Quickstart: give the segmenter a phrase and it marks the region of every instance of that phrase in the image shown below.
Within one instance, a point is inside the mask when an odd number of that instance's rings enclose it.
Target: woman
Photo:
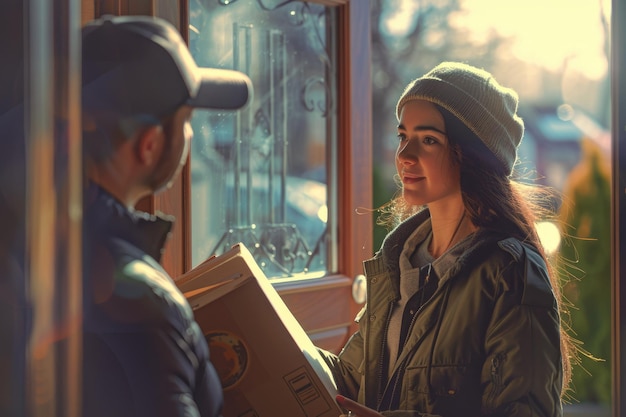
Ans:
[[[396,166],[403,193],[390,204],[389,218],[399,224],[388,235],[374,258],[363,263],[367,279],[367,304],[356,319],[360,326],[339,355],[324,354],[334,373],[340,394],[337,402],[357,417],[438,415],[443,416],[561,416],[561,397],[570,378],[570,343],[560,324],[560,293],[555,276],[551,272],[534,226],[538,210],[527,198],[523,187],[510,179],[524,129],[523,121],[516,115],[518,99],[514,91],[502,86],[487,72],[465,64],[445,62],[409,84],[397,103],[398,135]]]

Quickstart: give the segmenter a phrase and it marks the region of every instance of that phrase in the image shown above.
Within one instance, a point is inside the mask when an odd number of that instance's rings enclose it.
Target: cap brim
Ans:
[[[198,68],[198,75],[200,80],[199,87],[196,96],[189,99],[187,104],[193,107],[211,109],[236,110],[245,106],[250,100],[252,96],[252,83],[248,76],[238,71],[222,69],[204,68]]]

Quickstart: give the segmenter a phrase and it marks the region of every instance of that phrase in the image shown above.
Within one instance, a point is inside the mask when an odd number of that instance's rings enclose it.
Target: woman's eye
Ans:
[[[406,135],[405,135],[401,133],[400,132],[397,136],[398,141],[402,142],[402,141],[406,140]]]
[[[428,145],[432,145],[437,143],[439,142],[435,139],[431,137],[426,137],[423,142]]]

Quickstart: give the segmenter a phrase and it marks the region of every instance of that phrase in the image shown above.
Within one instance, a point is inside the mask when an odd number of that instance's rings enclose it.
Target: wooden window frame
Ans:
[[[370,43],[369,36],[361,36],[369,31],[370,0],[338,0],[334,1],[320,1],[319,3],[338,7],[338,128],[338,158],[341,162],[337,177],[339,213],[339,229],[338,255],[340,276],[352,278],[362,272],[362,261],[372,256],[372,214],[355,214],[358,207],[370,208],[372,204],[371,105]],[[174,279],[191,268],[191,246],[190,175],[188,162],[180,176],[169,190],[143,201],[141,208],[150,212],[161,211],[175,216],[177,221],[161,262]],[[179,27],[188,27],[187,14],[181,12],[176,16],[161,16],[170,19],[179,18]],[[180,0],[180,10],[186,10],[188,4],[187,0]],[[183,30],[183,37],[187,38],[187,33]]]

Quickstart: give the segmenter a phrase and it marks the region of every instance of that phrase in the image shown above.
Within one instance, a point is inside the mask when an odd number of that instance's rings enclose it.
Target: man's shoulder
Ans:
[[[193,320],[193,314],[188,302],[173,280],[155,259],[130,242],[117,238],[111,238],[106,245],[114,264],[110,270],[111,276],[103,278],[111,283],[111,292],[106,301],[110,308],[116,310],[115,315],[125,315],[132,321],[150,322],[154,325],[163,326],[188,326]]]

